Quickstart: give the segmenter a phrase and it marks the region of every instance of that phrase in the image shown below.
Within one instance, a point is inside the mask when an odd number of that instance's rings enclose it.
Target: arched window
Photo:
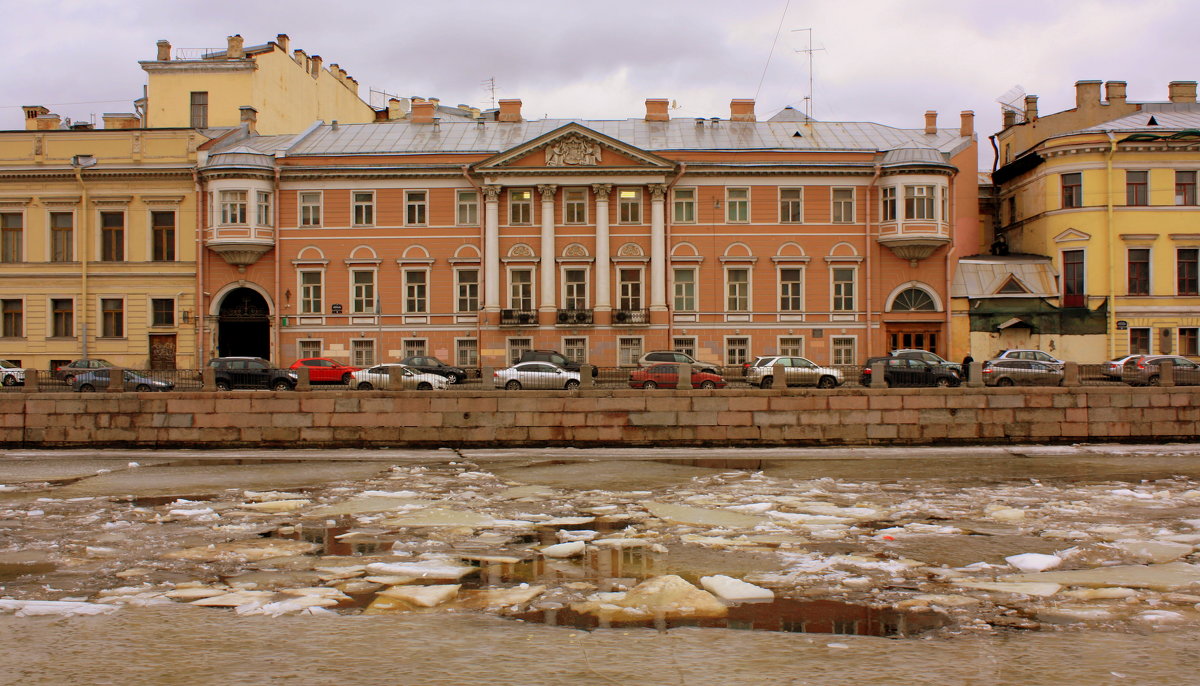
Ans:
[[[936,311],[936,305],[932,297],[925,290],[914,287],[903,291],[896,296],[893,302],[892,311]]]

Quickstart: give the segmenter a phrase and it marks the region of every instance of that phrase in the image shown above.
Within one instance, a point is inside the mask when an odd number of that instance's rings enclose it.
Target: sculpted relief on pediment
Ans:
[[[601,146],[596,142],[577,135],[570,135],[546,147],[546,166],[552,167],[571,166],[594,166],[599,164],[601,156]]]

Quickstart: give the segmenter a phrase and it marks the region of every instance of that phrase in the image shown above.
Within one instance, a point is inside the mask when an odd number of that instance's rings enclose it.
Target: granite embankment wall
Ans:
[[[1200,435],[1200,388],[1135,388],[1114,386],[1065,388],[761,390],[680,391],[604,390],[565,392],[452,391],[395,393],[350,391],[294,392],[37,394],[10,393],[0,396],[0,446],[35,448],[102,447],[175,448],[284,447],[299,448],[372,447],[669,446],[834,446],[1109,441],[1196,441]]]

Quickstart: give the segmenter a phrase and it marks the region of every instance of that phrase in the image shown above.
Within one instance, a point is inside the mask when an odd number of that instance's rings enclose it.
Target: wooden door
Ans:
[[[150,370],[176,370],[176,334],[152,334],[149,336],[150,364]]]

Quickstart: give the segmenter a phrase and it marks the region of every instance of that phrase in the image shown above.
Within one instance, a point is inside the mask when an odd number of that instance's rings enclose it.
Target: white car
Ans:
[[[446,377],[436,374],[420,372],[401,364],[388,363],[377,365],[352,373],[351,387],[360,390],[406,390],[410,389],[421,390],[444,390],[448,388],[448,382]],[[399,388],[392,386],[392,368],[396,368],[399,376]]]
[[[842,372],[836,368],[819,366],[806,358],[795,356],[764,356],[758,358],[744,370],[747,383],[766,389],[771,388],[775,381],[774,376],[775,366],[783,366],[788,385],[813,386],[820,388],[835,388],[843,383]]]
[[[523,388],[536,389],[556,389],[574,390],[580,387],[580,377],[578,372],[568,370],[548,362],[523,362],[507,368],[494,371],[494,387],[509,390],[519,390]]]
[[[1013,359],[1040,362],[1056,368],[1060,370],[1065,367],[1065,362],[1056,358],[1045,352],[1033,349],[1006,349],[999,352],[994,359]]]
[[[5,386],[23,385],[25,382],[25,373],[24,369],[7,360],[0,360],[0,381]]]

